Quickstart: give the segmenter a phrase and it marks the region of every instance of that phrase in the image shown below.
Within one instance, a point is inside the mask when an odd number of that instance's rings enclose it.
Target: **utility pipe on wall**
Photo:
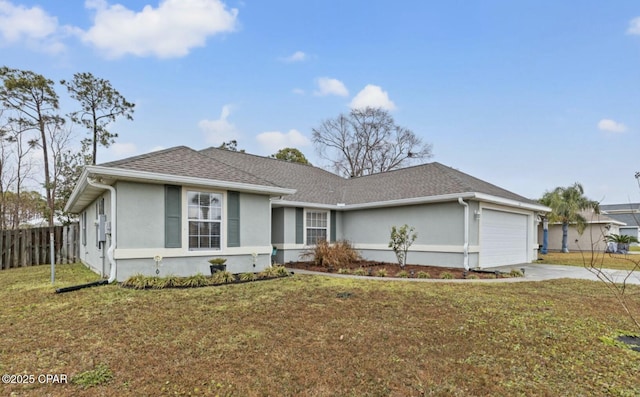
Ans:
[[[88,183],[92,186],[99,188],[105,189],[110,191],[111,222],[111,240],[110,245],[107,251],[107,256],[110,263],[110,275],[108,281],[110,283],[116,280],[116,262],[114,258],[114,253],[116,246],[116,233],[117,229],[116,220],[116,192],[115,188],[109,185],[103,184],[96,181],[91,178],[87,178]]]
[[[469,207],[468,203],[464,202],[460,196],[458,199],[458,203],[464,206],[464,234],[463,257],[463,263],[465,270],[469,270]]]

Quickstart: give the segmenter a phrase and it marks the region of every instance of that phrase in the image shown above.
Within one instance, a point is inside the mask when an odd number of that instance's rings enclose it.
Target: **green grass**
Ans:
[[[0,271],[0,372],[4,374],[65,374],[75,382],[55,384],[0,385],[0,395],[41,396],[138,396],[142,395],[301,396],[454,396],[597,395],[640,396],[640,354],[603,341],[623,330],[634,331],[627,317],[603,284],[584,280],[508,283],[427,283],[395,282],[299,275],[269,281],[192,289],[136,290],[110,285],[54,295],[47,265]],[[80,265],[58,265],[56,287],[89,282],[98,277]],[[630,285],[626,291],[635,307],[640,307],[640,288]]]
[[[552,264],[584,267],[582,266],[594,264],[597,267],[622,270],[640,270],[636,263],[640,263],[640,255],[629,255],[598,253],[588,252],[571,252],[567,253],[555,252],[550,252],[546,255],[538,254],[539,262],[547,264]]]

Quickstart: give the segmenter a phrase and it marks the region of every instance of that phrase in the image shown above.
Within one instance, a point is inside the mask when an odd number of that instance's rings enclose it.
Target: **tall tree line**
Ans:
[[[109,147],[119,135],[109,129],[109,125],[121,117],[132,121],[135,104],[127,101],[108,81],[94,76],[90,73],[76,73],[70,81],[62,80],[60,84],[77,104],[77,109],[65,115],[60,112],[60,98],[54,81],[32,71],[15,69],[4,66],[0,68],[0,229],[15,228],[34,214],[35,209],[39,209],[49,225],[54,225],[54,218],[63,216],[62,211],[84,164],[96,164],[98,146]],[[87,131],[87,137],[78,142],[74,140],[73,125],[79,125]],[[41,189],[24,191],[29,182],[36,182]],[[39,193],[44,192],[40,205],[36,204]]]

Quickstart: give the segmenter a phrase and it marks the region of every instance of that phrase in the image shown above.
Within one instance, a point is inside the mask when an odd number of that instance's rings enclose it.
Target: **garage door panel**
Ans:
[[[527,226],[527,216],[522,214],[518,214],[495,210],[484,209],[481,216],[480,255],[480,266],[484,267],[488,267],[522,263],[527,262],[528,229]]]

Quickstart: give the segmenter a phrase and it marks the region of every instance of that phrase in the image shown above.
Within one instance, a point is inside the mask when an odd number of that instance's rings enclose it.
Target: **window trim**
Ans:
[[[314,246],[317,244],[307,244],[307,231],[309,227],[307,225],[308,213],[324,213],[326,216],[326,222],[327,220],[326,228],[311,228],[314,229],[326,229],[326,238],[327,242],[330,242],[331,236],[330,237],[331,225],[331,219],[330,210],[315,208],[304,208],[303,227],[303,246]]]
[[[182,186],[182,220],[183,218],[182,226],[183,230],[182,239],[183,250],[187,252],[202,253],[214,253],[218,255],[225,252],[227,241],[227,192],[225,191],[189,186]],[[189,214],[188,192],[206,193],[217,194],[221,195],[221,204],[220,235],[220,249],[206,248],[191,248],[189,244],[189,221],[190,223]]]

